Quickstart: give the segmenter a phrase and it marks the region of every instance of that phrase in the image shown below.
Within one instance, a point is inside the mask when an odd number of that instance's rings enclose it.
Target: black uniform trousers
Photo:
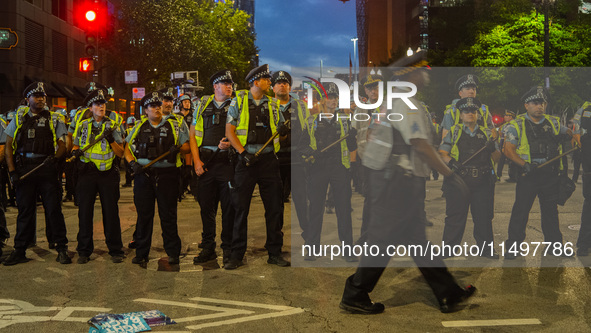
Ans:
[[[575,151],[574,151],[572,156],[573,168],[572,180],[576,183],[578,180],[580,172],[580,170],[582,162],[582,153],[580,149]]]
[[[296,180],[292,185],[291,189],[293,206],[295,206],[295,211],[302,233],[302,237],[306,236],[309,232],[310,228],[309,223],[309,213],[308,209],[309,205],[308,198],[308,166],[303,162],[298,163],[294,163],[291,168],[292,177]],[[292,211],[292,217],[293,215],[293,209]]]
[[[422,206],[419,198],[424,197],[425,181],[423,177],[410,176],[401,171],[382,171],[369,170],[369,180],[371,184],[369,191],[371,202],[372,212],[367,234],[368,245],[375,245],[379,246],[381,253],[386,253],[387,245],[427,245],[425,226],[420,217]],[[389,255],[379,256],[362,256],[357,271],[347,279],[343,296],[343,302],[370,302],[369,294],[375,287],[390,259]],[[436,257],[432,260],[428,257],[417,256],[412,258],[439,301],[445,298],[458,293],[462,290],[448,270],[440,257]]]
[[[282,185],[279,168],[279,163],[274,153],[267,153],[260,156],[255,165],[246,167],[240,159],[235,169],[235,182],[233,186],[232,197],[236,212],[231,251],[231,259],[238,260],[242,260],[246,251],[247,245],[247,235],[248,217],[252,195],[256,184],[258,184],[261,198],[264,204],[267,237],[265,247],[270,255],[277,256],[281,254],[281,249],[283,245],[283,231],[282,233],[283,222],[284,204],[282,198]]]
[[[36,231],[36,208],[37,196],[41,195],[43,206],[45,211],[46,233],[49,242],[57,244],[56,249],[59,251],[66,250],[68,241],[66,233],[66,227],[61,208],[60,185],[58,180],[57,167],[54,163],[42,167],[20,182],[16,187],[16,198],[18,210],[17,221],[17,228],[14,247],[16,251],[23,253],[34,239]],[[35,164],[25,165],[20,170],[21,175],[29,171],[42,161]]]
[[[582,143],[583,147],[582,151],[583,177],[583,192],[584,200],[581,218],[581,226],[577,243],[577,247],[589,249],[591,248],[591,140],[587,140],[587,142]]]
[[[134,176],[134,202],[137,210],[136,241],[136,256],[140,258],[147,258],[151,247],[155,210],[156,203],[158,206],[158,211],[161,225],[164,248],[169,257],[179,257],[181,249],[181,240],[178,233],[177,218],[177,203],[180,179],[179,169],[175,167],[168,168],[148,168],[147,172],[142,172]]]
[[[228,152],[219,152],[216,156],[207,163],[207,171],[198,178],[197,189],[197,200],[200,206],[200,211],[203,229],[201,242],[203,249],[215,250],[216,246],[216,219],[218,203],[221,203],[222,215],[221,247],[225,252],[231,250],[232,236],[235,217],[235,210],[232,204],[232,200],[229,183],[233,178],[234,170],[234,166],[228,158]]]
[[[78,242],[77,251],[80,256],[90,256],[94,249],[93,237],[94,211],[95,202],[97,192],[99,195],[102,213],[105,241],[111,256],[118,255],[123,255],[121,233],[121,229],[118,206],[118,201],[120,197],[118,170],[114,165],[110,170],[104,171],[98,171],[92,162],[85,163],[78,161],[79,175],[76,192],[78,195],[79,205],[78,209],[79,225],[79,231],[77,237]]]
[[[291,175],[292,177],[291,168],[291,152],[285,152],[281,151],[277,153],[280,166],[280,175],[283,186],[282,191],[282,197],[285,203],[289,201],[289,197],[291,190]]]
[[[342,164],[340,158],[316,159],[315,163],[310,167],[309,198],[310,202],[309,211],[309,227],[310,233],[303,236],[307,245],[318,246],[320,245],[325,204],[328,186],[330,185],[333,197],[338,227],[338,231],[339,239],[347,245],[353,245],[352,234],[351,203],[352,190],[351,189],[351,180],[349,170]]]
[[[501,156],[499,162],[497,166],[497,174],[499,178],[502,177],[504,166],[506,162],[508,165],[508,171],[509,179],[514,180],[518,178],[517,172],[518,173],[520,168],[513,162],[507,158],[504,154],[501,154]]]
[[[367,240],[367,232],[370,219],[371,207],[371,203],[369,195],[369,191],[371,186],[369,177],[370,169],[362,165],[360,160],[359,164],[360,164],[359,172],[362,186],[362,193],[364,197],[364,202],[362,216],[362,223],[360,231],[360,238],[356,242],[356,244],[361,245]]]
[[[129,164],[126,159],[123,159],[125,167],[125,184],[127,185],[131,185],[133,180],[132,170]]]
[[[537,170],[533,174],[519,178],[516,187],[515,202],[513,207],[508,229],[508,235],[507,246],[511,246],[516,242],[519,249],[519,243],[526,239],[526,230],[529,214],[536,197],[538,196],[541,213],[541,225],[544,236],[544,241],[549,242],[562,242],[562,236],[559,226],[559,221],[557,205],[558,197],[558,189],[559,179],[556,171],[553,171],[551,166],[548,166],[543,169]]]
[[[470,210],[474,224],[473,235],[477,245],[482,245],[484,241],[488,244],[494,241],[492,222],[494,215],[494,191],[495,187],[493,175],[489,173],[475,178],[468,175],[462,177],[469,188],[469,195],[466,199],[456,190],[448,185],[446,179],[444,179],[444,187],[446,202],[446,214],[444,231],[442,240],[447,244],[452,246],[456,245],[460,245],[463,237],[468,215],[468,210]]]

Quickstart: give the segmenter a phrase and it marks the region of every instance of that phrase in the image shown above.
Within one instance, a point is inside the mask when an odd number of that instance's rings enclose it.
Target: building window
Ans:
[[[53,71],[59,73],[63,74],[68,75],[68,53],[67,36],[64,35],[56,31],[52,31],[52,57]]]
[[[44,66],[44,30],[43,26],[29,19],[25,19],[25,56],[25,64],[43,68]]]
[[[67,0],[52,0],[52,14],[57,17],[65,21],[67,21]]]

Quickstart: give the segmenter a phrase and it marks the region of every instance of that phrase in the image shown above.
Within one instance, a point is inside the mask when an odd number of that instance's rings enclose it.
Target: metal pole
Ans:
[[[549,73],[549,49],[550,45],[549,38],[549,8],[550,0],[544,0],[544,33],[545,37],[544,42],[544,70],[545,84],[546,88],[550,88]]]

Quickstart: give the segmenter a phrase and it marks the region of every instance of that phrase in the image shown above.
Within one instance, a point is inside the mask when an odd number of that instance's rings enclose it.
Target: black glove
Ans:
[[[357,136],[357,130],[354,128],[350,128],[348,133],[348,137],[346,139],[347,147],[349,151],[354,151],[358,148],[357,145],[356,134]]]
[[[104,137],[107,141],[110,144],[114,142],[115,140],[113,134],[113,130],[111,129],[105,131]]]
[[[463,167],[461,163],[452,158],[448,163],[449,168],[455,173],[458,173],[462,168]]]
[[[169,156],[176,156],[180,151],[180,147],[178,146],[172,146],[169,150]]]
[[[301,156],[304,158],[306,158],[314,155],[316,151],[312,148],[310,146],[304,147],[306,148],[301,149]]]
[[[79,149],[75,149],[74,151],[73,149],[71,153],[72,157],[79,159],[77,158],[80,158],[83,154],[83,152]]]
[[[240,155],[242,159],[243,164],[248,167],[253,165],[257,162],[258,158],[253,154],[248,153],[245,149]]]
[[[278,126],[277,131],[278,132],[280,136],[285,136],[289,134],[290,132],[290,128],[286,125],[283,123]]]
[[[523,165],[522,170],[523,168],[523,175],[525,176],[530,175],[534,172],[538,165],[538,163],[531,163],[527,162]]]
[[[352,127],[351,127],[348,132],[349,136],[348,138],[356,138],[357,132],[356,128]]]
[[[485,145],[486,146],[486,150],[492,153],[496,151],[496,142],[493,140],[488,140]]]
[[[133,175],[137,175],[143,172],[143,167],[138,163],[134,160],[134,161],[129,162],[129,166],[131,167]]]
[[[459,192],[465,200],[468,200],[470,193],[469,195],[469,190],[467,186],[461,177],[457,174],[456,173],[452,173],[449,177],[448,175],[445,180],[446,180],[447,184],[455,190]]]
[[[14,187],[20,182],[20,177],[17,171],[15,170],[10,172],[9,171],[10,180],[12,184],[13,188]]]

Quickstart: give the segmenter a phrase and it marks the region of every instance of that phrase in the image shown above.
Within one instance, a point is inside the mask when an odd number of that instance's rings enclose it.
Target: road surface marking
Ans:
[[[535,318],[528,319],[504,319],[482,320],[474,320],[452,321],[442,321],[442,325],[445,327],[468,327],[491,326],[500,326],[523,325],[537,325],[542,324],[540,320]]]

